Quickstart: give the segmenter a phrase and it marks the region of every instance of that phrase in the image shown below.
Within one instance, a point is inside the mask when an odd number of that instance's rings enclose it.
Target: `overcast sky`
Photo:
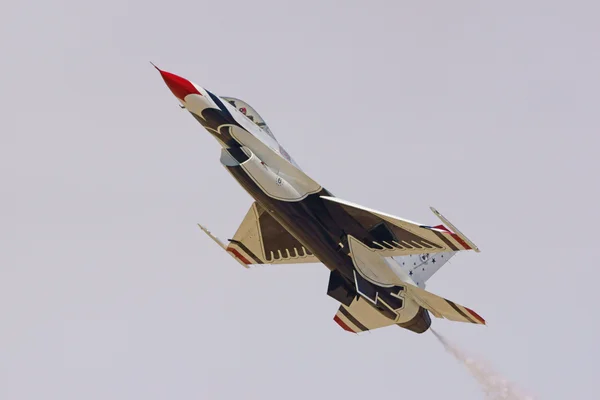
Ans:
[[[482,358],[540,399],[595,399],[599,369],[598,274],[600,82],[599,7],[596,1],[316,1],[70,1],[4,2],[0,6],[0,174],[0,398],[8,400],[153,399],[363,399],[367,398],[482,399],[482,393],[463,367],[445,353],[429,332],[421,336],[394,326],[358,336],[344,332],[332,319],[339,304],[325,294],[329,272],[323,265],[263,266],[246,271],[198,229],[198,221],[224,239],[232,236],[253,201],[219,163],[219,145],[177,102],[149,61],[220,94],[245,99],[263,116],[280,142],[306,172],[340,198],[423,223],[437,223],[428,206],[436,207],[483,250],[459,254],[429,281],[428,290],[474,309],[490,323],[485,327],[435,320],[433,327]]]

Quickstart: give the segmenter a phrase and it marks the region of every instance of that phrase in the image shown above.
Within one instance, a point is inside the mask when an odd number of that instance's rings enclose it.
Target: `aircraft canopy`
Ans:
[[[227,101],[235,107],[253,122],[266,132],[270,136],[274,139],[275,138],[270,129],[266,123],[262,118],[256,111],[256,110],[247,103],[239,99],[231,97],[221,97]]]

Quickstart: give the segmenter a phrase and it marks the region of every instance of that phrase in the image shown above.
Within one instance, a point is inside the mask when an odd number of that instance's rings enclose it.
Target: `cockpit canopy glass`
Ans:
[[[239,99],[231,97],[221,97],[227,101],[254,123],[266,132],[270,137],[275,138],[270,129],[266,123],[256,111],[256,110],[247,103]]]

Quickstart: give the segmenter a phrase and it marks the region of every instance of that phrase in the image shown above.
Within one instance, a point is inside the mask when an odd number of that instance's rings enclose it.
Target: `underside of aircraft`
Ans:
[[[331,272],[326,293],[341,304],[333,320],[346,331],[357,333],[394,325],[419,333],[427,331],[431,324],[431,316],[461,322],[485,325],[485,320],[472,310],[425,290],[425,283],[458,252],[472,250],[479,253],[478,247],[436,210],[432,210],[442,223],[433,226],[421,224],[358,205],[336,197],[307,175],[281,146],[262,117],[246,102],[236,98],[219,96],[185,79],[157,68],[169,88],[182,105],[221,145],[221,163],[233,177],[255,200],[232,238],[225,243],[204,227],[199,227],[246,269],[259,264],[323,263]]]

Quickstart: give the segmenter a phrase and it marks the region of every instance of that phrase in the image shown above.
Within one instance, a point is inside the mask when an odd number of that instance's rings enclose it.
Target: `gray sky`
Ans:
[[[427,206],[435,206],[483,250],[461,254],[431,279],[428,290],[475,309],[490,323],[484,327],[434,320],[435,329],[479,355],[540,399],[595,399],[599,366],[597,230],[600,222],[598,175],[600,61],[597,1],[386,1],[188,1],[178,2],[114,1],[60,1],[4,2],[0,7],[0,107],[0,160],[2,179],[0,198],[0,399],[247,399],[368,398],[385,397],[481,399],[481,392],[466,371],[444,351],[431,334],[419,335],[393,327],[358,336],[348,334],[332,321],[338,304],[325,294],[329,272],[323,265],[267,266],[246,271],[203,234],[195,223],[202,222],[223,239],[233,235],[252,201],[219,163],[219,145],[176,101],[148,60],[220,94],[243,98],[258,110],[286,149],[310,175],[339,197],[422,223],[437,222]]]

